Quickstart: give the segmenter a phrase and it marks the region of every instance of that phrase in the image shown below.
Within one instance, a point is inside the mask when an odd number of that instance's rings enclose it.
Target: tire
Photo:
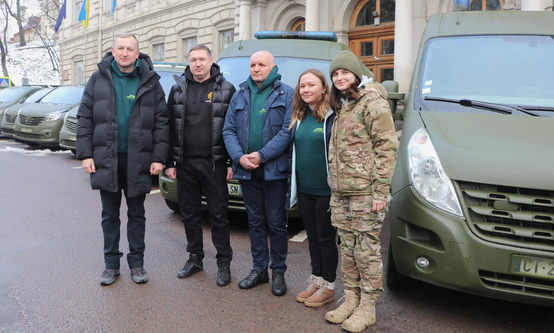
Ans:
[[[406,290],[410,288],[411,283],[411,279],[399,273],[396,267],[393,254],[392,247],[392,237],[390,237],[389,242],[388,258],[386,268],[385,277],[387,285],[390,290]]]
[[[165,199],[166,205],[172,210],[177,213],[181,213],[179,205],[177,202],[175,202]]]

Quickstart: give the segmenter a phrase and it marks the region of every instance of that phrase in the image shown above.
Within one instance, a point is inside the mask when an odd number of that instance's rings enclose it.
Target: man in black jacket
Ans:
[[[169,126],[164,93],[159,81],[159,75],[154,72],[152,63],[148,55],[139,52],[137,37],[131,34],[122,34],[117,37],[112,52],[107,53],[87,83],[78,112],[77,139],[77,158],[81,159],[83,168],[90,176],[92,189],[100,189],[102,208],[102,225],[104,236],[104,247],[105,269],[100,278],[100,285],[108,285],[114,282],[119,273],[121,253],[119,249],[120,229],[120,219],[119,214],[122,190],[125,196],[128,209],[127,237],[129,242],[129,252],[127,259],[134,282],[143,283],[148,282],[148,275],[144,269],[145,231],[145,213],[144,204],[146,193],[151,191],[152,182],[151,175],[157,175],[163,170],[169,148]]]
[[[232,180],[232,169],[226,165],[228,158],[222,135],[222,131],[228,106],[235,91],[234,86],[224,78],[218,65],[213,63],[211,52],[205,45],[200,44],[189,50],[189,65],[181,77],[174,77],[177,83],[173,86],[168,100],[171,134],[171,149],[167,164],[166,175],[171,179],[178,179],[177,186],[179,202],[188,243],[187,250],[190,254],[189,259],[178,274],[178,278],[186,278],[203,270],[203,239],[201,221],[201,197],[204,192],[212,225],[212,240],[217,252],[216,256],[218,268],[217,286],[227,286],[230,282],[230,263],[232,259],[232,250],[230,244],[230,228],[227,213],[228,197],[227,180]]]

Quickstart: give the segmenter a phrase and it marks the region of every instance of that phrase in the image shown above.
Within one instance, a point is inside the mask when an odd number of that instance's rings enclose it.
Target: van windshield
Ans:
[[[85,87],[81,86],[76,87],[74,86],[60,86],[47,95],[41,100],[40,104],[50,104],[69,105],[73,105],[79,103],[82,97],[83,92]]]
[[[554,116],[554,60],[554,38],[550,36],[505,35],[503,36],[481,36],[443,37],[431,39],[428,43],[425,52],[418,87],[418,94],[424,109],[459,112],[485,112],[450,103],[442,103],[436,99],[443,98],[457,100],[470,100],[519,106],[531,110],[538,110],[544,116]]]
[[[299,75],[304,71],[308,69],[319,69],[324,73],[329,83],[330,83],[328,74],[329,70],[330,61],[326,60],[319,60],[303,58],[281,57],[275,57],[275,62],[279,68],[279,72],[282,76],[281,80],[286,84],[294,88],[295,88],[298,82]],[[240,83],[246,81],[250,74],[249,65],[249,57],[235,57],[233,58],[221,58],[217,63],[220,67],[224,77],[238,89]]]

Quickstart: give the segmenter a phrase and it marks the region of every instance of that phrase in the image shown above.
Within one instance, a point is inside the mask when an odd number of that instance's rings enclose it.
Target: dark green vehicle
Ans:
[[[316,68],[328,75],[330,63],[339,51],[349,49],[346,45],[336,42],[337,38],[333,33],[320,32],[312,33],[298,33],[273,31],[263,32],[259,31],[256,35],[257,40],[246,40],[233,43],[226,47],[217,61],[225,78],[236,87],[247,79],[250,74],[249,67],[250,56],[256,52],[262,50],[268,51],[274,55],[276,63],[282,76],[282,81],[292,87],[296,86],[300,74],[307,69]],[[179,212],[177,195],[176,182],[171,180],[164,174],[160,174],[159,181],[161,193],[170,209]],[[229,199],[228,210],[245,211],[241,187],[237,180],[228,181]],[[287,213],[292,217],[299,217],[299,210],[295,208]]]
[[[76,154],[76,146],[77,124],[77,113],[79,108],[79,104],[67,112],[64,117],[63,124],[59,133],[59,147],[69,150],[74,154]]]
[[[554,15],[550,12],[463,12],[432,15],[428,22],[419,49],[410,89],[403,99],[403,129],[392,186],[391,217],[391,245],[386,276],[389,288],[404,288],[411,278],[469,293],[506,300],[550,306],[554,306],[554,147]]]
[[[4,114],[5,110],[13,105],[23,101],[32,94],[42,88],[37,86],[28,86],[24,87],[11,87],[0,90],[0,122],[2,121]]]
[[[55,147],[59,146],[59,133],[62,126],[65,113],[80,103],[85,86],[60,86],[41,99],[40,103],[31,104],[20,111],[14,125],[14,138],[23,141],[32,146],[51,146]]]
[[[54,89],[52,88],[43,88],[37,91],[36,91],[28,97],[18,103],[11,106],[4,111],[4,116],[0,122],[0,128],[1,134],[12,139],[13,135],[13,130],[15,123],[20,111],[25,107],[31,104],[40,102],[43,97]]]

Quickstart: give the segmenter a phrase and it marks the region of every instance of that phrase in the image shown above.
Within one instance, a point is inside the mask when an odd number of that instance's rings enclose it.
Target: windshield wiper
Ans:
[[[534,106],[518,106],[519,108],[527,110],[545,111],[554,111],[554,107],[535,106]]]
[[[493,103],[474,100],[464,99],[459,100],[435,97],[424,96],[424,100],[437,101],[443,102],[454,103],[459,104],[466,107],[475,107],[484,109],[504,114],[512,114],[512,110],[516,110],[523,113],[527,114],[531,116],[540,116],[540,115],[529,111],[520,107],[516,106],[509,105],[497,103]]]

